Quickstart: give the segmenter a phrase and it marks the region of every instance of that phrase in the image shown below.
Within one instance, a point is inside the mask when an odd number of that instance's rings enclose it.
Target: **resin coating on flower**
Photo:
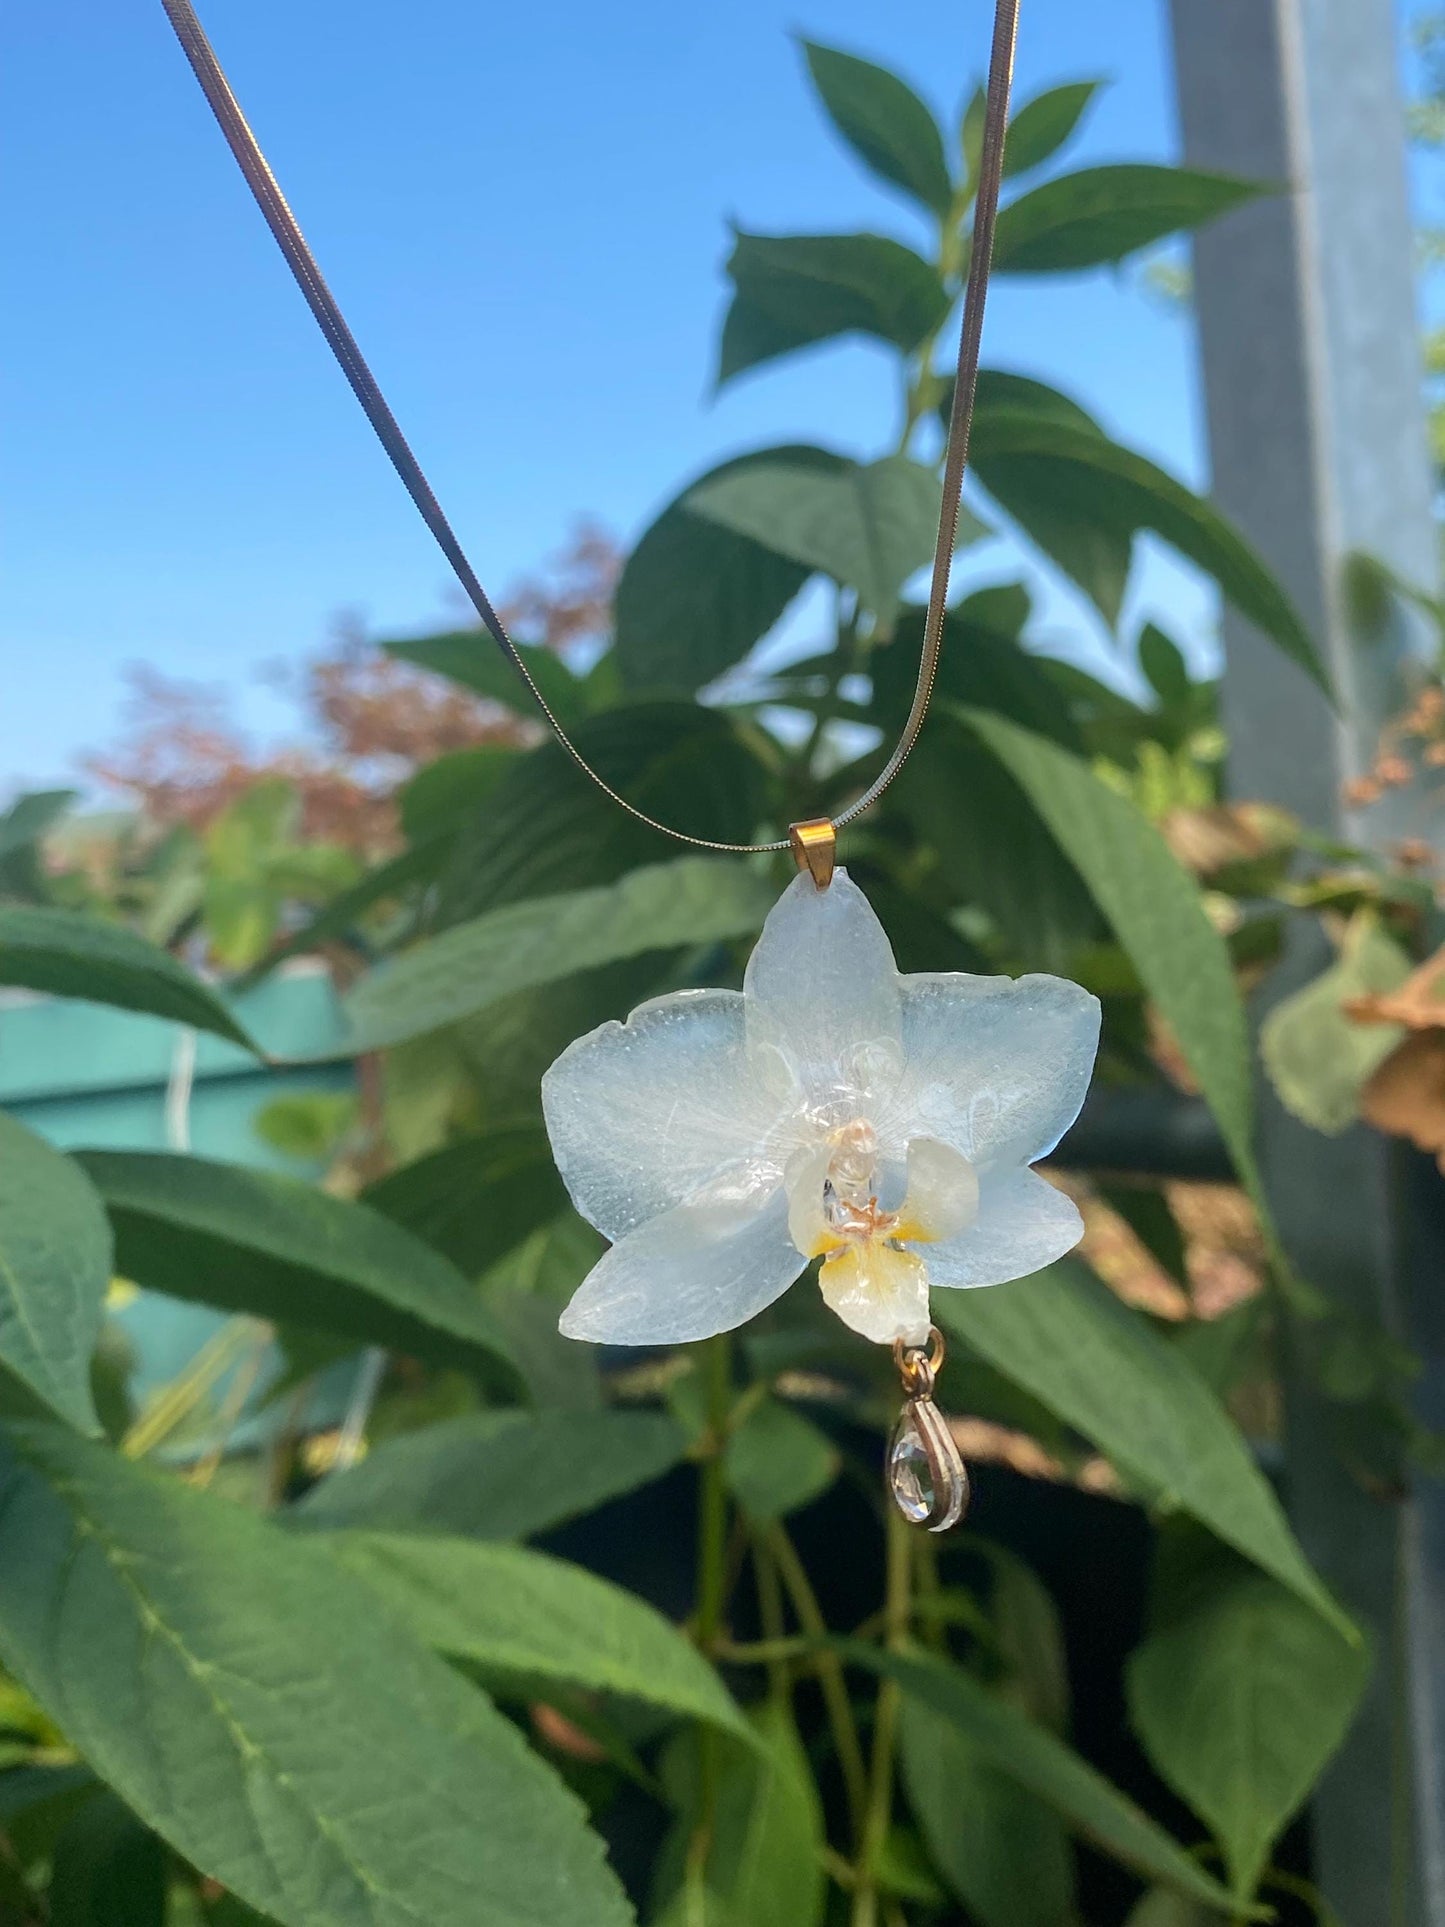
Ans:
[[[921,1342],[929,1328],[929,1288],[987,1285],[1026,1275],[1077,1243],[1083,1227],[1073,1203],[1028,1168],[1055,1147],[1080,1110],[1096,1055],[1100,1006],[1082,987],[1053,976],[899,975],[886,936],[865,897],[840,868],[826,891],[799,874],[770,913],[739,991],[687,990],[659,998],[573,1042],[543,1078],[543,1110],[557,1165],[578,1211],[613,1243],[576,1292],[560,1323],[564,1334],[600,1343],[652,1345],[700,1339],[740,1325],[774,1301],[816,1257],[824,1300],[853,1328],[878,1343]]]

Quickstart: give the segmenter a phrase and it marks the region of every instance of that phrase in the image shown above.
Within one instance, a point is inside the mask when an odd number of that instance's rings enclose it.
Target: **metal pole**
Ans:
[[[1321,644],[1342,702],[1338,717],[1289,663],[1232,612],[1225,617],[1224,707],[1233,794],[1279,802],[1316,828],[1367,836],[1388,826],[1346,821],[1341,786],[1371,766],[1380,724],[1402,706],[1402,668],[1424,639],[1405,622],[1369,647],[1351,638],[1341,572],[1351,552],[1369,552],[1413,582],[1433,587],[1437,574],[1397,72],[1397,32],[1392,0],[1170,0],[1185,156],[1190,164],[1280,184],[1280,191],[1210,226],[1196,240],[1196,306],[1215,497],[1283,580]],[[1379,1659],[1370,1699],[1312,1807],[1317,1875],[1329,1902],[1352,1927],[1445,1927],[1445,1844],[1439,1792],[1445,1662],[1439,1606],[1445,1583],[1438,1496],[1393,1502],[1368,1494],[1339,1462],[1327,1410],[1302,1372],[1287,1373],[1289,1508],[1309,1554],[1371,1632]],[[1363,1128],[1329,1141],[1298,1125],[1262,1090],[1259,1154],[1286,1243],[1304,1274],[1342,1305],[1403,1332],[1428,1351],[1427,1396],[1437,1398],[1443,1367],[1438,1333],[1419,1315],[1440,1278],[1420,1275],[1440,1187],[1402,1203],[1393,1156]],[[1303,929],[1271,990],[1276,997],[1315,974],[1329,953]]]

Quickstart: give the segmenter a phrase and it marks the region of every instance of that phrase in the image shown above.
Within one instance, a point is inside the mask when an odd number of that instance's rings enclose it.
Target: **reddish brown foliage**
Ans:
[[[129,670],[132,692],[126,731],[116,746],[85,759],[86,773],[132,800],[158,829],[181,823],[202,830],[254,783],[279,776],[293,782],[300,798],[302,837],[336,843],[373,857],[395,842],[394,791],[413,771],[440,755],[479,744],[530,741],[534,726],[523,716],[378,652],[353,623],[341,623],[333,647],[295,672],[282,668],[273,678],[295,701],[303,724],[302,741],[260,753],[229,723],[225,691],[174,679],[146,664]],[[522,580],[502,611],[510,629],[527,641],[564,652],[605,636],[621,556],[615,544],[600,527],[585,521],[543,575]]]

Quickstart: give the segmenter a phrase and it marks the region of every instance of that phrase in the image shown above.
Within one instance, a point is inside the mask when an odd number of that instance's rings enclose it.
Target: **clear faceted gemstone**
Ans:
[[[904,1405],[889,1445],[887,1469],[889,1492],[902,1515],[911,1523],[925,1526],[934,1533],[948,1530],[960,1520],[970,1495],[967,1473],[947,1425],[930,1400],[910,1400]]]
[[[929,1518],[935,1507],[936,1494],[930,1457],[918,1426],[912,1402],[905,1405],[894,1430],[889,1450],[889,1479],[892,1495],[901,1513],[912,1523],[920,1524]]]

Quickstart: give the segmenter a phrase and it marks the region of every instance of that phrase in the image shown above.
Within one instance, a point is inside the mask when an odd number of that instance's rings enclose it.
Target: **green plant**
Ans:
[[[344,957],[357,1109],[268,1114],[284,1142],[338,1152],[328,1189],[177,1155],[55,1151],[12,1119],[0,1123],[0,1656],[12,1672],[0,1874],[15,1919],[360,1927],[851,1922],[856,1927],[966,1916],[989,1927],[1200,1917],[1241,1920],[1300,1875],[1269,1869],[1277,1841],[1349,1724],[1368,1666],[1362,1643],[1307,1563],[1228,1401],[1268,1366],[1281,1319],[1329,1330],[1328,1308],[1286,1270],[1230,1319],[1159,1321],[1123,1303],[1080,1257],[998,1291],[951,1294],[943,1403],[1003,1429],[1051,1467],[1060,1503],[1131,1512],[1072,1490],[1100,1476],[1153,1523],[1150,1604],[1127,1663],[1128,1791],[1086,1756],[1056,1593],[1003,1531],[918,1540],[883,1507],[876,1467],[898,1395],[888,1360],[830,1324],[806,1283],[734,1338],[639,1360],[597,1356],[558,1337],[555,1315],[596,1254],[597,1239],[567,1208],[539,1126],[538,1078],[569,1038],[662,988],[735,980],[783,869],[670,852],[598,798],[555,744],[470,747],[431,761],[398,795],[403,851],[344,886],[257,967],[323,944]],[[807,44],[811,78],[837,130],[927,229],[926,251],[882,235],[734,236],[720,381],[848,333],[875,339],[899,379],[897,436],[874,456],[800,445],[749,452],[693,481],[640,538],[619,580],[612,645],[586,675],[540,652],[535,667],[590,760],[637,805],[701,836],[742,840],[842,806],[870,780],[907,707],[922,618],[907,593],[932,548],[945,377],[935,364],[966,268],[980,110],[975,96],[952,142],[902,80],[852,56]],[[1325,891],[1375,901],[1390,881],[1324,864],[1309,902],[1285,875],[1294,826],[1217,803],[1214,699],[1157,629],[1130,640],[1157,699],[1146,707],[1024,643],[1030,596],[1012,580],[975,591],[951,612],[934,719],[900,781],[846,847],[907,969],[1067,969],[1105,1000],[1104,1080],[1167,1103],[1177,1075],[1201,1092],[1270,1236],[1252,1157],[1251,1069],[1241,986]],[[390,1356],[361,1462],[326,1475],[326,1443],[280,1435],[263,1467],[235,1461],[213,1491],[102,1439],[92,1362],[110,1275],[276,1323],[296,1377],[362,1343]],[[1320,671],[1298,616],[1236,530],[1066,397],[1020,374],[987,370],[979,388],[972,534],[999,525],[1064,571],[1115,631],[1137,534],[1150,529],[1202,568],[1310,675]],[[1013,122],[998,271],[1034,275],[1114,262],[1239,202],[1248,184],[1159,167],[1090,168],[1026,185],[1064,146],[1095,90],[1080,82],[1023,105]],[[27,798],[0,825],[0,981],[149,1012],[254,1048],[238,1007],[121,919],[95,917],[34,858],[55,806]],[[258,931],[306,902],[319,870],[278,861],[209,849],[201,883],[246,882],[232,961],[250,963]],[[470,632],[390,645],[393,655],[520,706],[483,640]],[[1160,1189],[1110,1192],[1189,1314],[1182,1234]],[[809,581],[830,592],[833,630],[805,660],[770,667],[753,653]]]

